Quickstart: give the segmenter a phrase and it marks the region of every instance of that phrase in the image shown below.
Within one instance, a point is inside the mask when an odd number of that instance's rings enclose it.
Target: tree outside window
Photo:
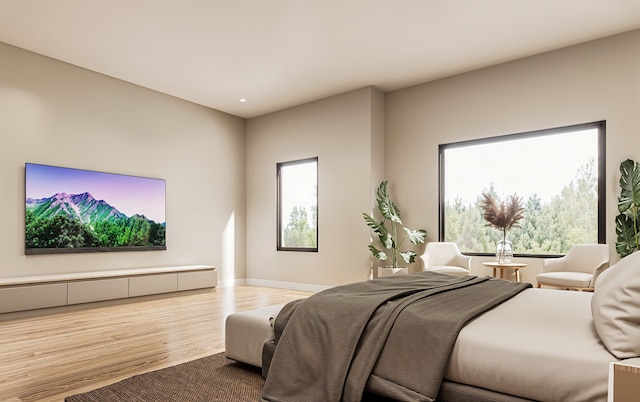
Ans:
[[[278,201],[278,236],[277,251],[318,251],[317,186],[317,173],[318,157],[301,160],[281,163],[277,163]]]
[[[513,243],[514,253],[524,256],[548,256],[565,254],[576,243],[601,243],[605,242],[604,205],[604,188],[605,122],[598,122],[444,145],[440,145],[440,240],[456,242],[463,252],[480,255],[495,253],[499,233],[485,224],[480,205],[483,191],[502,201],[514,193],[523,200],[526,211],[520,226],[509,231],[509,240]]]

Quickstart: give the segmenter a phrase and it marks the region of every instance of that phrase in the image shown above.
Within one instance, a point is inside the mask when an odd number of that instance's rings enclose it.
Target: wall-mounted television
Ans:
[[[165,210],[166,180],[30,163],[25,163],[25,204],[26,208],[25,229],[25,251],[26,255],[117,251],[166,250],[166,231]]]

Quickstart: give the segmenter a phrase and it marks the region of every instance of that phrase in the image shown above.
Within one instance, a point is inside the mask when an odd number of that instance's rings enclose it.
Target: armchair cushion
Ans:
[[[607,270],[607,275],[599,280],[592,297],[591,306],[595,329],[603,343],[612,354],[620,359],[640,356],[640,295],[640,252],[636,252],[624,258]]]
[[[461,267],[455,266],[433,266],[428,269],[430,271],[447,274],[455,276],[465,276],[469,275],[469,270],[466,269]]]
[[[589,287],[592,279],[592,274],[590,274],[579,272],[548,272],[537,275],[537,281],[546,285],[576,288],[585,288]]]

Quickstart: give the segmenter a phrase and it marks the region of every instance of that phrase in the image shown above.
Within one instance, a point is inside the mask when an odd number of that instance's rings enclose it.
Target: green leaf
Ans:
[[[427,235],[426,231],[421,229],[419,230],[414,230],[402,227],[407,234],[410,242],[414,244],[423,244],[425,241]]]
[[[618,199],[618,209],[621,214],[633,208],[638,208],[640,205],[640,165],[629,158],[620,164],[620,171],[621,175],[620,180],[621,193]]]
[[[363,217],[367,224],[380,239],[381,241],[387,236],[388,232],[384,224],[384,220],[379,222],[369,215],[363,212]]]
[[[383,181],[380,185],[377,190],[377,206],[380,212],[383,217],[397,223],[402,224],[399,208],[394,204],[391,200],[387,192],[387,181]]]
[[[395,240],[393,238],[390,233],[387,233],[385,237],[380,239],[382,243],[386,249],[394,249],[396,246]]]
[[[399,253],[401,257],[404,261],[405,263],[410,264],[414,262],[415,261],[416,253],[413,251],[404,251],[406,252],[401,252]]]
[[[622,258],[634,252],[637,248],[637,228],[634,228],[634,219],[626,214],[621,214],[616,217],[616,228],[617,240],[615,245],[617,254],[618,253]]]
[[[374,257],[380,260],[387,260],[388,257],[387,256],[383,251],[379,250],[374,246],[373,245],[369,245],[369,249]]]
[[[632,253],[640,248],[640,165],[632,160],[628,159],[620,163],[620,171],[621,175],[619,183],[621,188],[620,194],[618,198],[618,210],[620,214],[616,218],[616,232],[617,236],[616,249],[621,258]]]

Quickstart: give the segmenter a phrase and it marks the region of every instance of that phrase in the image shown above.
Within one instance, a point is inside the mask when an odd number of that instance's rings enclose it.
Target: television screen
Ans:
[[[166,250],[165,193],[165,180],[37,164],[25,163],[26,218],[25,223],[25,251],[26,255],[39,254],[114,251],[153,250]]]

